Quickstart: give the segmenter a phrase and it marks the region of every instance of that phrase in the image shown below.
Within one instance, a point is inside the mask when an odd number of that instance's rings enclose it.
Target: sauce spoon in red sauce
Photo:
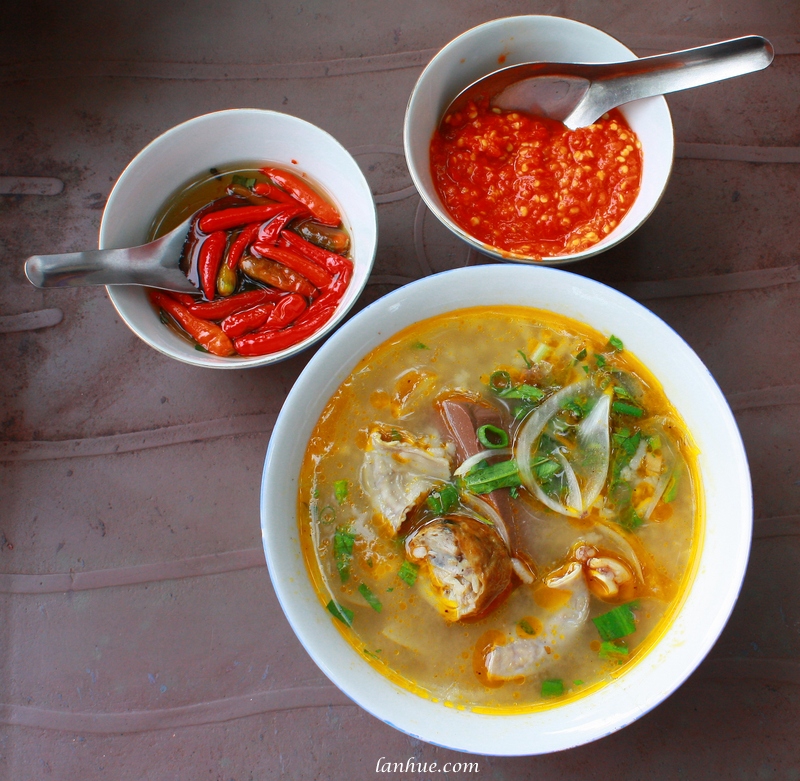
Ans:
[[[766,68],[773,61],[774,49],[770,42],[761,36],[752,35],[695,48],[623,62],[595,64],[534,62],[508,66],[483,77],[458,94],[444,113],[445,117],[458,111],[469,102],[489,98],[491,106],[507,111],[515,110],[559,121],[572,130],[590,125],[608,111],[633,100],[679,91],[743,75]]]

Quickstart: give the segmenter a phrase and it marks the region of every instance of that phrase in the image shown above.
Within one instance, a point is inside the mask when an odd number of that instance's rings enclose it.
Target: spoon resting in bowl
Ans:
[[[26,276],[33,285],[40,288],[100,285],[138,285],[185,293],[199,293],[198,289],[180,268],[182,250],[188,234],[192,216],[170,232],[150,243],[130,248],[94,250],[70,253],[31,256],[25,261],[24,268]]]
[[[568,128],[574,130],[591,124],[611,109],[637,99],[661,95],[739,76],[765,68],[773,61],[774,50],[769,41],[760,36],[747,36],[691,49],[622,62],[596,64],[535,62],[512,65],[483,77],[458,94],[444,113],[445,117],[459,110],[471,100],[489,98],[491,106],[507,111],[516,110],[560,121]]]

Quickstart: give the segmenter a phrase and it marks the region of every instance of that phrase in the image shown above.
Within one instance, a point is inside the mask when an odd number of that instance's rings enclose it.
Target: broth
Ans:
[[[495,713],[550,707],[595,689],[637,661],[663,632],[685,595],[698,552],[702,518],[695,450],[678,416],[655,379],[614,336],[606,337],[579,323],[544,311],[512,307],[479,307],[437,316],[400,332],[366,356],[328,402],[311,436],[299,478],[299,524],[304,558],[316,590],[344,637],[377,669],[402,686],[451,705]]]

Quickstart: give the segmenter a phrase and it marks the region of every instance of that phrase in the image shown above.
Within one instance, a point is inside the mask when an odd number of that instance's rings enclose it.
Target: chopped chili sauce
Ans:
[[[431,171],[439,195],[454,221],[477,240],[508,253],[537,259],[579,252],[599,242],[617,226],[637,197],[640,187],[642,166],[641,143],[616,108],[588,127],[570,131],[560,122],[490,107],[487,100],[468,103],[464,110],[446,116],[430,142]]]

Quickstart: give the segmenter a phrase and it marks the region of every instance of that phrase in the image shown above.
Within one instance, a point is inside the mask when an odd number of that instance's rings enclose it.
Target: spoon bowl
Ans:
[[[516,110],[560,121],[572,130],[591,124],[609,110],[637,99],[670,93],[742,75],[766,68],[774,58],[774,48],[764,37],[752,35],[686,50],[627,61],[602,64],[534,62],[511,65],[480,78],[458,94],[448,107],[443,116],[457,112],[469,102],[488,99],[491,106],[507,111]]]
[[[187,237],[192,216],[170,232],[152,242],[131,248],[90,250],[81,252],[31,256],[25,261],[24,270],[27,278],[34,286],[42,288],[99,285],[138,285],[186,293],[199,293],[198,289],[179,266],[183,247]]]

